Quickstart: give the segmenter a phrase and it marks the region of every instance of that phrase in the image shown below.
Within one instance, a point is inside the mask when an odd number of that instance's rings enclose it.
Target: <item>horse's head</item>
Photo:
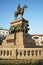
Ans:
[[[24,5],[23,8],[28,8],[28,6],[26,5]]]

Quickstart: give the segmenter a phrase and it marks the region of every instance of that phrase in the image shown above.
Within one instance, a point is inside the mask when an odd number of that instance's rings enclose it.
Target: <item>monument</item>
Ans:
[[[28,7],[27,5],[24,5],[21,9],[20,4],[18,4],[17,11],[15,11],[14,16],[16,19],[17,17],[20,13],[22,18],[24,13],[25,8],[29,8]]]
[[[11,23],[11,25],[9,29],[9,33],[6,38],[7,39],[3,40],[3,42],[1,46],[0,47],[0,58],[4,59],[2,58],[7,59],[43,59],[43,48],[36,48],[36,45],[34,39],[32,39],[32,37],[29,33],[28,35],[29,27],[28,29],[29,25],[29,23],[28,25],[29,21],[23,18],[24,10],[26,7],[27,9],[27,5],[24,5],[22,9],[20,6],[20,3],[17,8],[17,12],[16,10],[14,14],[15,18]],[[21,15],[19,19],[18,16],[18,15]]]
[[[18,4],[17,11],[14,12],[14,15],[16,19],[15,20],[11,22],[11,25],[9,30],[9,34],[6,39],[5,41],[7,42],[2,41],[4,42],[2,45],[6,47],[15,48],[27,48],[35,46],[34,40],[30,37],[32,36],[28,34],[28,29],[29,31],[28,25],[29,27],[28,23],[30,23],[25,19],[23,18],[24,10],[26,7],[27,9],[27,5],[24,5],[22,9],[20,6],[20,4]],[[17,18],[19,14],[21,15],[20,18]],[[21,18],[21,16],[22,16],[22,17]],[[3,44],[4,44],[5,45],[3,45]]]

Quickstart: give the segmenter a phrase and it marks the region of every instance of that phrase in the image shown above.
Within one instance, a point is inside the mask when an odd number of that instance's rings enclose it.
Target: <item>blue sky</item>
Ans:
[[[21,8],[24,4],[27,4],[28,8],[26,9],[25,10],[23,17],[29,21],[29,26],[30,30],[29,33],[32,34],[43,34],[43,0],[0,0],[0,27],[4,28],[7,29],[5,28],[9,29],[10,25],[10,21],[11,23],[14,19],[14,12],[16,9],[19,2],[21,4]]]

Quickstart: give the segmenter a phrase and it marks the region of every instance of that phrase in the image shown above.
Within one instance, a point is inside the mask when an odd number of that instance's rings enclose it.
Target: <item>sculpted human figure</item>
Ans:
[[[26,7],[27,9],[27,5],[24,5],[21,9],[20,5],[19,3],[17,9],[14,13],[14,16],[16,19],[19,14],[22,16],[23,16],[24,10]]]
[[[19,3],[17,9],[19,12],[21,8],[20,9],[20,5]]]

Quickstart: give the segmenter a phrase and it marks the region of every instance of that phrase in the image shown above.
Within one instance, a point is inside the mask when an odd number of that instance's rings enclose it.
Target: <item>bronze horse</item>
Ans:
[[[20,14],[22,18],[24,11],[24,9],[29,7],[26,6],[28,5],[24,5],[22,9],[20,6],[20,4],[18,4],[17,11],[15,11],[14,16],[16,19],[19,14]]]

